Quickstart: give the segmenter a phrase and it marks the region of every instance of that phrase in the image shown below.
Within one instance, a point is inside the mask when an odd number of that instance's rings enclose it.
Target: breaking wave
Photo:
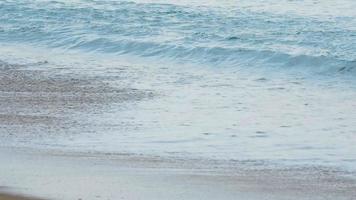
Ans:
[[[260,11],[238,6],[239,1],[233,6],[223,8],[218,6],[187,6],[171,3],[161,4],[148,2],[144,3],[125,1],[105,1],[83,0],[70,2],[64,1],[9,1],[0,1],[0,42],[7,43],[20,43],[70,50],[70,49],[119,55],[128,55],[158,59],[167,59],[179,63],[183,62],[199,64],[217,67],[234,67],[249,68],[269,66],[283,68],[300,68],[325,73],[354,73],[356,64],[356,21],[354,16],[330,16],[324,17],[315,12],[315,16],[291,14],[287,15],[277,14],[267,9]]]

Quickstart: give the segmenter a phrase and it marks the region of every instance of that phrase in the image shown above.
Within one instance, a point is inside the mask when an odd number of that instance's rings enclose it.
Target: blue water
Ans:
[[[199,1],[99,0],[60,0],[56,1],[38,0],[0,0],[0,61],[12,64],[22,64],[43,69],[65,69],[63,73],[76,74],[85,73],[95,78],[101,77],[110,84],[154,91],[156,95],[153,99],[121,105],[111,106],[98,114],[68,114],[86,123],[85,127],[72,127],[46,137],[39,133],[48,131],[40,128],[25,130],[33,134],[31,139],[16,137],[14,144],[37,147],[68,149],[82,151],[96,151],[215,159],[297,164],[324,165],[356,169],[355,139],[356,135],[356,91],[354,79],[356,71],[356,1],[350,0],[333,1],[325,0],[252,0]],[[33,63],[43,63],[36,67]]]
[[[138,1],[16,1],[5,0],[0,2],[0,42],[23,43],[61,49],[78,49],[84,51],[108,53],[116,55],[121,55],[125,54],[156,59],[167,59],[179,62],[196,63],[218,67],[245,67],[249,66],[258,67],[268,66],[281,67],[305,67],[314,69],[318,72],[332,71],[334,74],[341,71],[354,72],[356,64],[356,21],[353,9],[356,5],[353,0],[340,2],[326,1],[285,1],[279,2],[271,1],[225,1],[220,3],[214,2],[194,2],[169,1],[165,3],[159,3]]]

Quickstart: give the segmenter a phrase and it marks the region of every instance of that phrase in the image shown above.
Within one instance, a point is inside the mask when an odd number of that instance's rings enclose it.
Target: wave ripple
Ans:
[[[166,3],[119,1],[96,1],[92,0],[66,1],[16,1],[8,0],[0,2],[0,42],[13,43],[22,43],[46,46],[50,48],[73,49],[92,52],[109,53],[116,55],[130,55],[158,59],[167,59],[180,62],[194,63],[222,67],[254,67],[269,66],[286,68],[291,67],[305,67],[319,72],[340,73],[350,73],[355,71],[356,53],[356,21],[354,15],[321,15],[317,13],[311,16],[307,14],[310,9],[306,7],[297,8],[306,12],[288,14],[282,12],[276,13],[272,6],[264,9],[255,9],[262,2],[256,2],[250,5],[238,0],[228,6],[209,5],[205,6],[179,5],[173,1]],[[329,3],[320,1],[313,1],[314,7],[322,9]],[[290,10],[286,5],[279,10]],[[309,0],[305,0],[303,4],[308,5]],[[335,13],[340,13],[337,8],[335,6]],[[281,5],[287,3],[283,1]]]

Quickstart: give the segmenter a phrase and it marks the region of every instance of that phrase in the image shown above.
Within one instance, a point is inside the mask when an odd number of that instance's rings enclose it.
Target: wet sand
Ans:
[[[322,167],[284,168],[270,168],[247,166],[240,162],[228,163],[217,163],[212,160],[186,160],[155,157],[145,157],[137,155],[113,154],[90,152],[77,153],[46,149],[38,150],[22,147],[3,144],[0,150],[0,186],[6,187],[0,191],[9,194],[26,194],[47,199],[84,199],[89,199],[167,200],[195,200],[199,199],[210,200],[219,199],[268,200],[352,200],[356,195],[356,181],[335,169]],[[1,72],[0,77],[0,115],[1,137],[18,138],[24,142],[33,140],[37,137],[64,134],[70,135],[71,127],[78,126],[77,131],[88,126],[72,117],[72,113],[93,113],[100,112],[102,108],[111,104],[118,104],[130,101],[138,101],[155,96],[152,91],[145,91],[124,87],[113,87],[99,79],[93,80],[89,78],[77,76],[65,76],[52,72],[29,70],[24,66],[9,65],[0,63]],[[1,194],[0,199],[27,199],[19,196]]]
[[[41,200],[37,198],[32,198],[20,196],[17,195],[3,194],[0,193],[0,200]]]
[[[342,175],[334,169],[322,168],[286,168],[282,169],[244,168],[237,163],[232,166],[217,165],[207,161],[172,160],[161,158],[120,155],[86,154],[77,154],[61,152],[49,152],[1,148],[0,153],[0,162],[3,163],[0,167],[1,184],[5,184],[12,191],[48,199],[96,199],[161,200],[165,199],[178,200],[215,199],[272,200],[352,200],[356,195],[356,180]]]
[[[90,123],[86,121],[87,116],[93,114],[102,112],[102,109],[111,104],[121,104],[125,102],[133,102],[153,98],[154,92],[147,90],[141,90],[124,86],[118,86],[114,87],[105,81],[106,77],[93,78],[83,74],[76,74],[64,69],[49,69],[40,66],[48,64],[48,62],[33,63],[32,66],[5,63],[0,60],[0,133],[3,137],[10,138],[14,140],[21,140],[25,143],[35,138],[63,135],[73,135],[80,131],[87,129],[88,132],[92,130]],[[32,69],[33,65],[41,69]],[[72,116],[81,116],[76,118]],[[72,131],[75,127],[76,131]]]
[[[87,112],[89,108],[92,109],[97,109],[110,103],[121,103],[127,101],[138,101],[143,99],[152,97],[153,93],[149,91],[138,90],[134,88],[122,87],[113,87],[104,81],[106,77],[93,78],[77,74],[66,74],[60,70],[50,69],[52,70],[45,70],[31,69],[27,66],[9,64],[0,62],[0,102],[1,104],[0,111],[4,112],[13,113],[16,111],[33,111],[37,109],[44,114],[62,114],[75,111],[83,111]],[[21,119],[37,120],[38,118],[24,115]],[[48,121],[44,118],[50,119],[51,116],[45,116],[40,119],[41,122]],[[0,115],[4,120],[7,115]]]

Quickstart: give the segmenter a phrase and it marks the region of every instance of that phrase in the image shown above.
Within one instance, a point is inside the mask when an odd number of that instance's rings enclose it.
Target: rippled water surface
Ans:
[[[53,1],[41,0],[29,1],[2,0],[0,4],[0,68],[2,72],[1,91],[1,144],[5,146],[28,146],[38,148],[57,148],[73,151],[95,151],[111,153],[126,153],[238,161],[326,165],[356,169],[356,88],[355,84],[356,66],[356,2],[351,0],[332,1],[326,0],[275,1],[271,0],[179,1],[155,1],[145,0],[129,1],[63,0]]]

